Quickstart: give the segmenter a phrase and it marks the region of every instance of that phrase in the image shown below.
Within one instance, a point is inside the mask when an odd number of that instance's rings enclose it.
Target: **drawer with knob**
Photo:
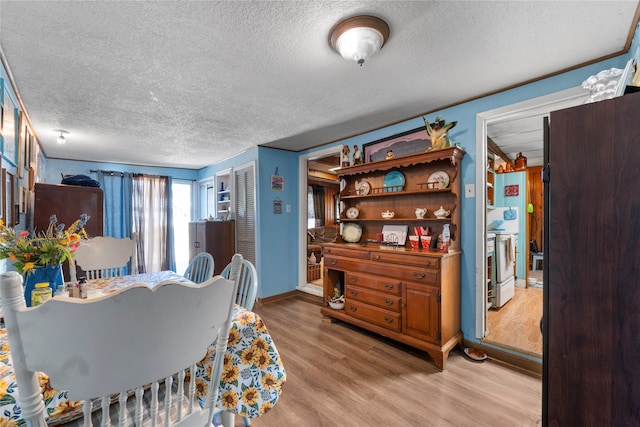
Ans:
[[[362,262],[367,262],[359,260],[343,257],[336,256],[330,255],[332,256],[324,255],[324,268],[327,269],[358,271],[361,267]]]
[[[372,305],[399,313],[401,310],[401,296],[391,295],[374,291],[369,289],[353,286],[347,283],[345,295],[349,300],[354,300]]]
[[[333,247],[323,246],[323,254],[326,256],[330,255],[333,256],[339,256],[360,259],[369,259],[369,252],[361,249],[357,249],[337,247]]]
[[[440,270],[434,269],[429,269],[416,266],[410,266],[380,262],[351,260],[351,259],[336,257],[325,257],[325,268],[342,270],[354,276],[368,276],[367,282],[374,279],[383,279],[387,278],[384,283],[389,282],[398,283],[402,281],[408,281],[432,285],[439,286],[440,274]],[[349,278],[346,283],[356,284],[350,281],[354,280]]]
[[[345,272],[345,284],[348,286],[355,286],[362,287],[385,293],[397,295],[401,295],[401,286],[402,282],[396,278],[368,275],[359,273]]]
[[[431,256],[412,255],[404,253],[396,253],[380,251],[376,251],[370,253],[370,259],[373,261],[393,264],[410,265],[421,267],[436,269],[440,268],[441,257],[435,255]]]
[[[393,331],[401,331],[401,314],[373,306],[351,299],[346,295],[344,310],[346,314],[369,322]]]

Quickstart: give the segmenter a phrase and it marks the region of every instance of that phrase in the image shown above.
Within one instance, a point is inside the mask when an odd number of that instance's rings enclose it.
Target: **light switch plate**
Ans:
[[[465,187],[465,198],[474,198],[475,196],[475,184],[466,184]]]

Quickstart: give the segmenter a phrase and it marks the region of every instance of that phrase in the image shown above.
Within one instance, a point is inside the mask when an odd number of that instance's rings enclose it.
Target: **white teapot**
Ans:
[[[426,215],[427,211],[427,209],[425,208],[416,208],[415,211],[416,218],[421,219]]]
[[[445,218],[450,215],[450,210],[445,210],[442,205],[439,210],[434,211],[434,216],[435,214],[436,218]]]

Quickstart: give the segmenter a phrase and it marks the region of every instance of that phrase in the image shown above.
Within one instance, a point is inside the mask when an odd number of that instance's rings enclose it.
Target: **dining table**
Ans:
[[[279,399],[286,379],[286,373],[280,356],[271,336],[259,315],[235,304],[233,316],[220,384],[217,406],[223,410],[223,420],[233,420],[234,414],[250,419],[255,418],[269,411]],[[0,324],[0,425],[21,425],[23,422],[18,401],[19,392],[12,367],[11,353],[4,324]],[[97,298],[117,292],[127,287],[143,285],[152,288],[166,281],[193,283],[173,271],[160,272],[87,280],[87,298]],[[67,400],[67,392],[63,390],[55,390],[51,388],[46,373],[39,373],[39,380],[44,394],[45,414],[48,425],[53,426],[64,424],[81,417],[83,402]],[[208,390],[209,376],[215,355],[215,347],[213,342],[202,361],[197,364],[195,372],[196,380],[197,399],[202,407]],[[69,333],[65,324],[52,328],[52,333]],[[99,408],[99,403],[93,407]]]

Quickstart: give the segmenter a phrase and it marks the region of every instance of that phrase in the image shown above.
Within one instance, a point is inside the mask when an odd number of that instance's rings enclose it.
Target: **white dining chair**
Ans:
[[[236,304],[249,310],[252,310],[257,296],[258,281],[256,269],[250,261],[243,259],[241,269],[239,275],[238,288],[236,298]],[[232,262],[225,267],[221,273],[221,276],[228,278],[230,275],[232,267]],[[243,422],[244,426],[250,426],[251,424],[249,419],[243,416]]]
[[[138,274],[137,253],[137,233],[133,233],[131,238],[119,238],[100,236],[85,240],[81,240],[80,245],[75,253],[75,264],[85,271],[88,280],[103,277],[114,277],[121,276],[125,274]],[[70,268],[70,276],[72,283],[77,281],[75,268]],[[126,268],[130,265],[129,269]]]
[[[258,281],[257,272],[254,266],[250,261],[243,259],[240,273],[238,289],[236,299],[236,304],[249,310],[252,310],[257,296]],[[229,278],[232,266],[231,263],[225,267],[221,273],[222,277]]]
[[[163,282],[153,289],[145,286],[134,286],[101,298],[87,299],[57,297],[35,308],[26,308],[22,287],[22,278],[16,271],[0,274],[0,290],[6,327],[19,395],[18,400],[26,426],[46,427],[42,392],[38,380],[38,372],[47,373],[52,388],[68,391],[68,398],[84,402],[83,411],[86,425],[91,425],[92,400],[102,397],[102,425],[110,425],[109,396],[119,395],[118,402],[120,406],[119,425],[130,425],[126,402],[135,390],[135,413],[133,423],[138,426],[145,422],[154,427],[157,420],[168,426],[210,426],[213,418],[232,318],[242,256],[237,254],[232,258],[231,280],[218,276],[198,285],[175,282]],[[196,401],[195,364],[203,359],[214,341],[216,345],[206,402],[203,409]],[[164,379],[165,390],[172,390],[174,376],[178,383],[177,392],[167,392],[163,405],[158,403],[159,380]],[[53,334],[47,325],[70,325],[69,333]],[[191,372],[188,386],[184,386],[187,368]],[[150,419],[143,420],[146,413]]]
[[[190,262],[184,274],[185,278],[195,283],[201,283],[213,277],[215,264],[213,256],[206,252],[200,252]]]

